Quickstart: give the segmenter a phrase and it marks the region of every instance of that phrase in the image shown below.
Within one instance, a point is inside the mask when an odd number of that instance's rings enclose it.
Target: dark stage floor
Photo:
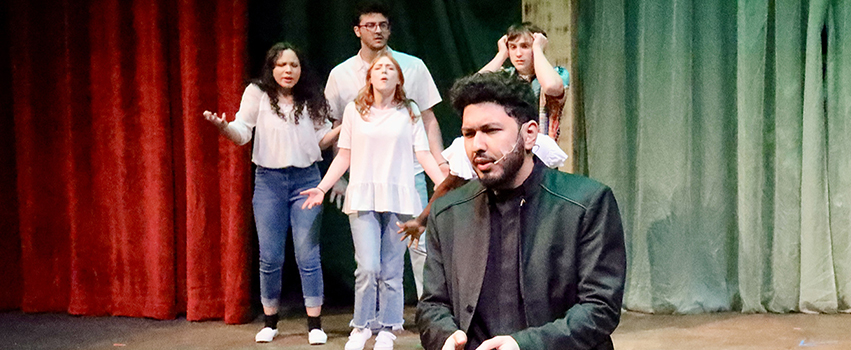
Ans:
[[[347,324],[351,316],[348,309],[326,310],[323,320],[324,327],[329,336],[329,343],[323,346],[308,346],[306,339],[305,320],[300,316],[284,317],[278,326],[282,333],[270,344],[255,344],[252,338],[262,325],[260,318],[251,324],[239,325],[225,325],[220,321],[188,322],[183,319],[165,321],[120,317],[79,317],[60,314],[25,314],[18,312],[0,313],[0,349],[312,349],[342,349],[349,332]],[[755,314],[723,313],[679,316],[626,313],[613,337],[618,350],[645,349],[735,349],[740,350],[763,349],[851,349],[851,315]],[[396,350],[421,349],[417,333],[405,330],[397,339]],[[406,328],[413,330],[414,307],[408,307],[405,311]],[[371,349],[371,340],[365,349]]]

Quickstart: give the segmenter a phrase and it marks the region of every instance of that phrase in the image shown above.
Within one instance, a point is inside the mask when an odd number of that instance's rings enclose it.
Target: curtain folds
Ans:
[[[619,199],[626,226],[629,264],[625,308],[658,313],[691,313],[728,310],[751,312],[851,312],[851,213],[847,202],[851,193],[849,139],[851,117],[851,54],[851,3],[833,0],[694,1],[690,0],[640,1],[605,0],[579,3],[579,83],[584,96],[589,175],[612,185]]]
[[[189,320],[224,318],[227,323],[246,322],[250,316],[250,182],[248,150],[221,142],[217,132],[204,123],[200,113],[205,109],[236,110],[243,85],[246,5],[244,1],[128,1],[104,0],[80,2],[15,1],[9,4],[12,84],[19,231],[4,231],[4,245],[20,238],[20,258],[13,267],[22,271],[0,295],[4,308],[19,307],[27,312],[59,311],[84,315],[119,315],[168,319],[184,312]]]
[[[0,221],[0,274],[10,287],[0,290],[0,310],[21,309],[26,312],[65,312],[82,315],[119,315],[165,319],[184,313],[189,321],[222,318],[228,323],[249,322],[251,301],[256,301],[256,257],[251,202],[250,146],[239,147],[226,140],[200,116],[204,110],[223,112],[233,119],[248,75],[255,76],[268,47],[275,41],[288,40],[304,49],[308,63],[323,77],[334,66],[357,52],[359,43],[349,22],[354,3],[335,1],[153,0],[14,1],[0,3],[0,45],[11,49],[0,54],[0,103],[12,111],[1,116],[7,127],[0,130],[0,174]],[[431,70],[439,88],[445,92],[457,77],[473,72],[492,58],[496,42],[509,24],[520,20],[519,0],[463,2],[407,1],[393,4],[394,32],[390,47],[421,57]],[[351,304],[354,264],[347,218],[327,205],[322,234],[323,262],[326,273],[326,300],[331,304]],[[445,102],[435,107],[446,141],[458,136],[460,122]],[[300,293],[293,259],[288,259],[284,298]],[[407,290],[412,302],[415,295],[412,286]]]

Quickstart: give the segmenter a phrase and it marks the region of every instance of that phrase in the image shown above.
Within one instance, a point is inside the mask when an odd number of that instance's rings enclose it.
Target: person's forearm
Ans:
[[[431,154],[438,165],[446,161],[445,160],[441,153],[444,149],[442,135],[439,125],[436,119],[436,117],[431,108],[421,111],[422,120],[424,128],[425,128]]]
[[[327,193],[331,188],[348,169],[350,164],[351,149],[339,148],[338,152],[325,175],[321,181],[316,187]]]
[[[242,136],[238,130],[236,130],[236,126],[231,122],[224,127],[219,129],[221,135],[238,145],[242,145],[246,144],[250,140],[250,136],[246,138]]]
[[[533,51],[535,74],[537,79],[541,86],[541,91],[549,96],[558,98],[564,96],[564,85],[561,78],[552,65],[547,59],[542,50],[537,48]]]
[[[324,150],[335,143],[339,135],[341,128],[342,127],[338,126],[333,128],[321,139],[319,143],[320,149]]]
[[[441,184],[444,180],[443,174],[432,156],[429,152],[425,151],[417,151],[416,156],[418,161],[422,166],[424,170],[431,180],[437,185]]]
[[[507,53],[499,52],[494,56],[494,58],[478,71],[479,73],[492,72],[497,71],[501,69],[505,61],[508,57]]]

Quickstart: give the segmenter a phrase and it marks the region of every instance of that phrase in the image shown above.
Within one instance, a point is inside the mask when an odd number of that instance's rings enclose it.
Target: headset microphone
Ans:
[[[506,156],[512,153],[516,150],[517,144],[516,142],[511,149],[511,150],[506,153],[504,153],[502,157],[495,161],[494,162],[493,164],[497,164],[503,160],[504,160]]]

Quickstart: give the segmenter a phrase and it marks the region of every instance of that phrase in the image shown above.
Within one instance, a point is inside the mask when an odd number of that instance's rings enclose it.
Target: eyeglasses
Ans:
[[[362,27],[367,29],[370,30],[374,30],[377,28],[376,27],[383,31],[389,29],[390,26],[388,21],[384,21],[382,22],[370,22],[363,24],[359,24],[358,27]]]

